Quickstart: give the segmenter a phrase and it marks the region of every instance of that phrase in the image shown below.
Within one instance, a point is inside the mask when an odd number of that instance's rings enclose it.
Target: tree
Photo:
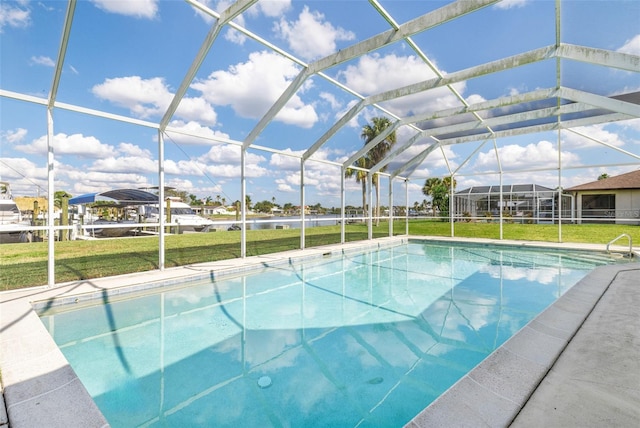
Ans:
[[[423,194],[432,198],[432,205],[434,209],[438,209],[441,216],[446,217],[449,215],[449,197],[451,190],[456,188],[457,182],[449,176],[442,179],[438,178],[429,178],[426,180],[422,190]]]
[[[189,199],[189,205],[202,205],[202,201],[194,194],[190,194],[188,195]]]
[[[58,208],[62,208],[62,199],[66,197],[67,198],[71,198],[72,196],[71,194],[65,191],[55,191],[54,194],[54,206]]]
[[[396,134],[394,130],[354,163],[354,166],[367,169],[371,169],[385,158],[396,142]],[[364,141],[365,146],[381,134],[385,132],[393,123],[386,117],[373,117],[371,124],[364,125],[361,132],[361,137]],[[375,209],[376,225],[379,225],[380,207],[380,202],[379,175],[377,172],[372,178],[372,183],[376,190],[376,202]],[[358,169],[356,177],[357,182],[361,182],[363,190],[363,209],[366,209],[366,179],[367,173]],[[352,177],[356,171],[348,168],[345,174],[346,178]],[[385,165],[379,172],[383,172],[387,169]]]
[[[357,183],[361,183],[362,187],[362,209],[366,211],[366,182],[367,172],[359,169],[355,169],[347,168],[345,172],[345,178],[351,178],[355,176]],[[354,166],[361,168],[369,168],[368,163],[368,158],[362,157],[355,161]]]
[[[607,173],[603,173],[599,175],[597,179],[598,181],[606,179],[610,177]]]
[[[175,189],[165,188],[165,198],[172,197],[177,197],[181,199],[179,200],[185,201],[185,203],[190,200],[189,196],[186,191],[179,191]]]
[[[271,202],[266,200],[263,201],[255,203],[253,207],[256,212],[268,213],[272,213],[272,208],[276,205]]]

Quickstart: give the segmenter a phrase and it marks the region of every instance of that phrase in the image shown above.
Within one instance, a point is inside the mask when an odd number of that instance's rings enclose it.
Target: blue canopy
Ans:
[[[85,194],[74,197],[69,200],[69,204],[76,205],[88,204],[102,201],[112,203],[115,205],[138,205],[154,203],[158,203],[158,196],[142,190],[136,189],[116,189],[103,192]]]

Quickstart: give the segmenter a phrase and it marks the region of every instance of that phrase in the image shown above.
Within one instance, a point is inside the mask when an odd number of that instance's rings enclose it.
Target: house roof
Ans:
[[[576,191],[599,190],[637,189],[640,189],[640,170],[636,170],[627,173],[583,184],[566,189],[564,190],[572,192]]]

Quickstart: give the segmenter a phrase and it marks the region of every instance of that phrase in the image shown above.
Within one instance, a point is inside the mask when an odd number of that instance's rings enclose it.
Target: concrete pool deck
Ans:
[[[409,423],[408,427],[459,426],[634,426],[640,424],[640,272],[640,262],[602,267],[593,271]],[[61,284],[54,288],[40,287],[0,293],[0,363],[4,400],[0,400],[0,427],[104,427],[108,424],[36,314],[34,306],[72,303],[115,296],[132,287],[143,290],[158,282],[171,286],[184,278],[208,275],[235,274],[290,258],[320,257],[328,252],[391,244],[408,238],[402,237],[332,246],[202,264],[149,272]],[[474,240],[479,243],[603,250],[603,246]],[[423,240],[427,237],[408,237]]]

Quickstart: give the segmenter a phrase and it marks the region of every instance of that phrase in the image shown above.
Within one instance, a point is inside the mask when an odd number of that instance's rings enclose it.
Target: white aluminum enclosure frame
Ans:
[[[53,213],[55,166],[53,143],[56,110],[64,110],[158,130],[158,167],[159,201],[164,200],[164,143],[167,132],[186,133],[170,127],[170,122],[217,38],[225,27],[229,27],[297,64],[301,71],[242,141],[217,138],[210,140],[236,145],[240,148],[241,216],[241,257],[246,257],[246,150],[260,150],[300,158],[300,199],[302,222],[300,233],[300,249],[305,247],[305,165],[309,162],[324,162],[333,166],[341,173],[341,242],[345,242],[345,170],[392,131],[405,127],[414,134],[410,139],[399,142],[387,158],[367,172],[368,196],[368,238],[372,240],[372,174],[383,174],[388,178],[389,234],[393,233],[394,182],[405,183],[405,203],[408,214],[408,185],[414,170],[434,151],[440,150],[452,178],[458,176],[460,168],[492,140],[499,170],[485,173],[500,175],[500,186],[507,166],[502,164],[496,142],[500,138],[550,131],[557,132],[558,164],[549,168],[558,170],[558,188],[562,187],[563,166],[561,148],[561,132],[571,132],[628,156],[630,165],[640,166],[640,153],[621,149],[571,128],[640,118],[640,96],[638,92],[611,97],[563,86],[561,78],[563,61],[574,61],[606,67],[640,75],[640,56],[584,46],[563,43],[560,34],[562,0],[555,0],[556,40],[554,44],[445,74],[436,67],[411,37],[494,4],[498,0],[472,0],[456,1],[399,25],[377,0],[370,0],[369,4],[389,24],[389,29],[308,64],[232,21],[260,0],[238,0],[221,13],[217,13],[198,0],[186,0],[187,4],[212,18],[213,23],[166,111],[157,123],[60,102],[56,99],[76,8],[76,0],[69,0],[49,95],[45,98],[10,91],[0,87],[0,97],[45,106],[48,150],[48,215],[47,230],[51,238],[60,227],[54,226]],[[358,101],[326,130],[320,138],[308,142],[306,151],[300,156],[256,144],[257,139],[286,104],[310,77],[319,77],[355,97]],[[400,41],[404,41],[437,77],[364,97],[323,72],[333,67]],[[455,88],[455,84],[506,70],[555,59],[556,66],[555,87],[537,89],[533,91],[474,103],[467,102]],[[392,121],[391,128],[340,163],[317,159],[313,156],[336,134],[366,108],[374,108]],[[460,106],[400,118],[379,105],[388,101],[435,89],[446,89],[460,102]],[[444,148],[453,145],[480,142],[478,146],[456,169],[452,169]],[[428,143],[426,148],[392,171],[381,173],[383,169],[417,143]],[[54,239],[48,239],[48,286],[55,286],[55,258]],[[164,219],[160,216],[158,259],[160,271],[165,268]],[[438,119],[456,119],[454,124],[425,128],[420,124]],[[503,107],[518,107],[517,112],[494,117],[489,112]],[[555,99],[555,105],[535,108],[525,106]],[[562,241],[562,221],[558,225],[558,240]],[[504,238],[500,219],[500,239]],[[451,235],[455,231],[451,217]],[[207,138],[193,133],[194,137]]]

